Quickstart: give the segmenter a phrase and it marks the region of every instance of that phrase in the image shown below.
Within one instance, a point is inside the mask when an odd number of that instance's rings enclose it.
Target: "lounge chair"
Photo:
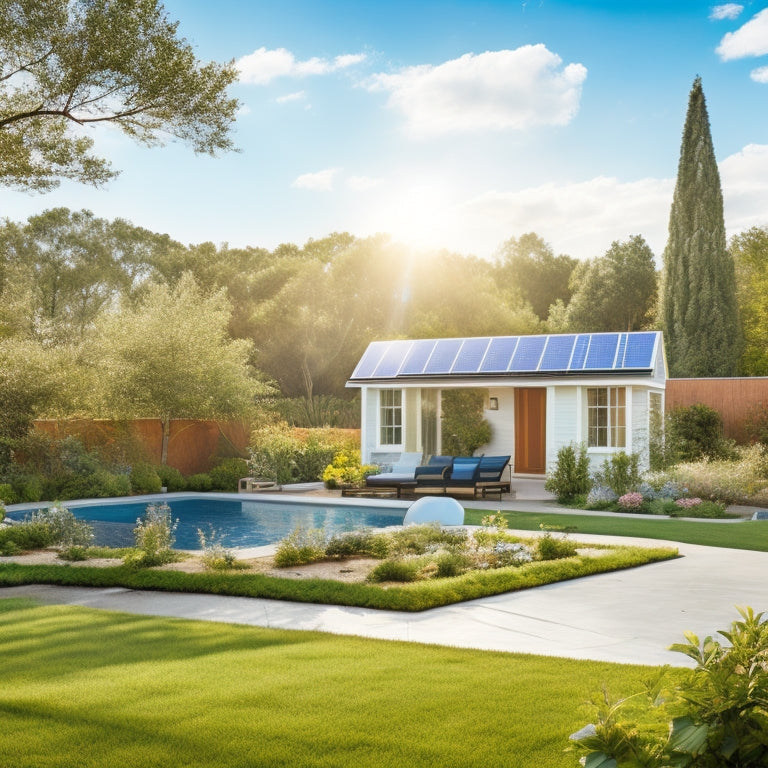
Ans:
[[[390,471],[367,476],[366,481],[366,487],[371,489],[394,490],[399,498],[403,484],[414,484],[414,470],[420,465],[422,458],[422,453],[404,452],[392,466]]]
[[[423,468],[416,469],[416,486],[414,490],[415,494],[429,494],[462,495],[472,494],[473,498],[477,498],[479,493],[483,499],[489,493],[498,493],[500,498],[502,492],[510,492],[510,482],[502,477],[511,457],[507,456],[479,457],[455,457],[450,466],[443,468],[442,472],[422,472]]]

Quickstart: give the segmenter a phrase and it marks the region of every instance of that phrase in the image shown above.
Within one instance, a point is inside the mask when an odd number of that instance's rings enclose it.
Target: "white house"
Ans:
[[[487,391],[485,414],[493,429],[492,441],[477,452],[489,455],[511,455],[514,475],[542,475],[554,466],[559,448],[572,443],[586,443],[593,470],[599,468],[607,456],[622,451],[639,453],[641,468],[647,468],[653,424],[661,427],[667,374],[661,332],[575,334],[382,341],[371,342],[346,385],[361,388],[361,445],[363,462],[369,461],[372,453],[422,452],[425,457],[441,453],[441,391],[451,388],[481,388]]]

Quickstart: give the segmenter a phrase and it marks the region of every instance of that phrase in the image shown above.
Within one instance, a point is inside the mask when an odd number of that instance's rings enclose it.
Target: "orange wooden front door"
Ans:
[[[546,474],[546,447],[545,443],[546,407],[546,388],[516,388],[515,393],[515,455],[514,472],[522,474]]]

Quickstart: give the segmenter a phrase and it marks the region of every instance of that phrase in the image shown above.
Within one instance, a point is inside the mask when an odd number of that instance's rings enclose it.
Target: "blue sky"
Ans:
[[[417,248],[443,248],[490,258],[505,239],[535,230],[558,252],[584,258],[603,255],[613,241],[641,233],[659,258],[663,252],[688,95],[695,76],[702,77],[723,185],[727,234],[768,223],[768,2],[727,3],[534,0],[468,2],[273,0],[168,0],[165,6],[201,59],[237,60],[242,78],[232,92],[243,102],[235,134],[241,152],[214,159],[195,155],[181,143],[146,150],[103,125],[89,133],[122,174],[99,191],[69,182],[45,196],[0,190],[0,213],[16,221],[55,205],[89,209],[102,218],[120,217],[188,243],[210,242],[268,247],[345,230],[362,237],[382,231]]]

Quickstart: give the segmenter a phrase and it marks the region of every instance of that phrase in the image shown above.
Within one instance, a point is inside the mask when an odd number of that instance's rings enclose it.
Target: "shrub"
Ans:
[[[603,484],[598,484],[593,486],[587,495],[586,500],[586,508],[593,510],[602,510],[611,508],[618,498],[616,493],[608,486]]]
[[[500,532],[505,530],[509,527],[509,522],[506,516],[500,511],[495,512],[484,516],[481,520],[481,525],[485,528],[490,528]]]
[[[58,557],[63,560],[73,562],[88,560],[88,550],[86,547],[78,545],[74,545],[63,548],[59,553]]]
[[[648,683],[642,700],[639,693],[614,704],[605,695],[597,713],[597,722],[570,736],[587,765],[632,768],[636,766],[696,766],[700,768],[734,768],[768,765],[768,752],[766,703],[768,695],[768,622],[750,608],[738,608],[742,620],[733,622],[729,631],[718,632],[728,641],[725,645],[709,636],[702,641],[693,633],[685,632],[686,642],[672,645],[669,649],[689,656],[697,666],[680,674],[676,682],[666,682],[664,668],[659,679]]]
[[[328,489],[344,486],[362,487],[365,483],[366,476],[376,472],[377,468],[372,465],[361,465],[360,450],[342,451],[334,455],[332,462],[325,469],[322,474],[322,479]]]
[[[537,549],[539,560],[551,560],[562,559],[576,555],[576,545],[565,536],[561,538],[554,538],[549,531],[547,531],[537,540]]]
[[[324,530],[298,527],[279,543],[274,558],[274,565],[279,568],[305,564],[320,561],[326,558],[325,548],[326,538]]]
[[[724,504],[718,502],[695,498],[691,499],[681,499],[671,503],[671,507],[667,513],[673,517],[688,517],[712,519],[720,519],[736,517],[728,513]],[[689,505],[681,504],[681,502],[698,502]]]
[[[489,422],[483,417],[487,393],[484,389],[454,389],[442,391],[442,449],[446,454],[460,456],[472,456],[476,450],[490,442],[493,433]]]
[[[25,523],[34,526],[40,526],[48,532],[49,545],[68,547],[75,546],[86,546],[90,544],[93,538],[93,529],[87,522],[77,519],[71,510],[57,503],[45,509],[34,511],[25,519]]]
[[[151,465],[141,463],[134,466],[130,473],[130,481],[132,492],[139,494],[147,494],[158,493],[161,491],[162,485],[159,475]]]
[[[221,535],[211,526],[207,534],[201,529],[197,530],[200,545],[202,552],[201,561],[207,570],[231,570],[239,567],[235,553],[230,549],[224,546]]]
[[[410,525],[404,528],[394,531],[389,535],[390,541],[390,548],[393,555],[422,554],[428,552],[435,552],[441,549],[463,549],[467,542],[467,533],[465,529],[442,529],[439,524],[433,525],[425,524],[423,525]]]
[[[635,489],[639,486],[641,479],[638,465],[639,457],[636,453],[628,454],[623,451],[619,451],[603,462],[602,469],[598,476],[598,481],[610,487],[618,496],[622,496]]]
[[[213,488],[213,483],[209,474],[205,473],[197,473],[186,478],[186,486],[188,490],[196,492],[210,492]]]
[[[386,536],[382,534],[373,532],[369,529],[363,529],[355,531],[341,533],[333,536],[329,539],[325,548],[325,554],[329,557],[345,558],[356,556],[369,556],[377,558],[383,558],[387,556],[389,549]]]
[[[617,504],[621,509],[628,510],[639,510],[642,508],[644,501],[643,495],[638,492],[630,492],[618,497]]]
[[[22,524],[17,524],[0,529],[0,554],[7,556],[26,551],[45,549],[53,544],[51,531],[49,527],[40,523],[26,522]]]
[[[186,489],[186,482],[180,471],[174,467],[166,465],[159,465],[155,470],[161,482],[161,487],[165,487],[168,492],[179,492]]]
[[[237,492],[239,479],[248,475],[248,463],[245,459],[237,458],[228,458],[223,460],[209,471],[212,487],[215,490],[227,492]]]
[[[148,505],[143,515],[137,519],[134,535],[137,552],[129,554],[125,560],[127,564],[136,566],[147,567],[163,564],[174,560],[176,556],[171,550],[175,541],[175,531],[178,525],[178,520],[173,521],[171,515],[171,509],[169,505],[162,503]]]
[[[400,558],[396,559],[388,559],[378,564],[369,574],[368,580],[375,583],[388,582],[413,582],[419,579],[420,571],[425,563],[416,558]],[[422,577],[427,574],[421,573]]]
[[[759,443],[768,448],[768,402],[760,402],[749,410],[744,424],[744,428],[746,433],[752,441]]]
[[[2,483],[0,486],[0,501],[7,504],[13,504],[17,503],[18,498],[16,493],[12,486],[6,483]]]
[[[6,511],[5,506],[2,500],[0,498],[0,523],[2,523],[5,517]]]
[[[546,477],[545,488],[557,496],[558,501],[568,502],[580,495],[587,494],[591,487],[589,460],[586,447],[583,443],[578,446],[570,445],[562,447],[558,452],[555,470]]]
[[[726,460],[734,458],[734,444],[724,438],[722,417],[717,411],[701,403],[675,409],[667,415],[666,439],[675,462],[691,462],[706,458],[714,460]]]
[[[438,578],[446,578],[458,576],[467,571],[472,566],[472,559],[466,555],[452,552],[443,552],[438,555],[436,561],[436,569],[435,576]]]

